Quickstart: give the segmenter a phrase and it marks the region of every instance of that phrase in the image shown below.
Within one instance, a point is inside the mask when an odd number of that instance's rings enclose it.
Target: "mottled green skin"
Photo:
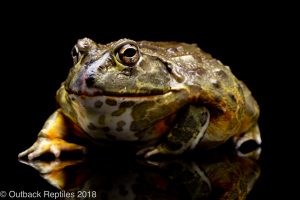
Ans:
[[[48,141],[56,130],[55,138],[64,139],[72,132],[96,142],[107,141],[129,141],[139,145],[140,149],[138,153],[147,157],[157,154],[178,154],[197,147],[211,148],[223,143],[232,137],[239,146],[243,142],[251,138],[260,144],[260,136],[257,121],[259,114],[259,108],[247,87],[233,75],[229,68],[203,51],[195,45],[175,42],[152,42],[146,41],[136,42],[132,40],[124,39],[104,45],[96,43],[88,38],[78,40],[74,48],[78,51],[73,53],[74,65],[67,78],[57,93],[57,100],[61,108],[52,116],[46,124],[53,124],[41,130],[40,137],[46,138],[50,145],[52,141]],[[132,49],[124,61],[122,56],[129,44]],[[65,149],[57,141],[54,146],[59,149]],[[42,152],[29,156],[34,157]],[[39,140],[36,146],[41,146]]]

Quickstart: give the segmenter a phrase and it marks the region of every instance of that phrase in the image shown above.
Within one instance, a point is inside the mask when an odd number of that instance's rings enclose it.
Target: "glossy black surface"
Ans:
[[[229,146],[220,148],[207,152],[196,152],[182,156],[158,158],[151,160],[138,159],[129,152],[125,154],[124,149],[120,149],[120,151],[110,152],[104,149],[89,154],[82,157],[77,156],[70,159],[70,155],[66,155],[60,159],[47,159],[30,161],[20,160],[20,162],[36,169],[40,176],[51,185],[58,189],[55,193],[66,199],[66,194],[75,197],[90,197],[96,199],[194,199],[245,199],[260,175],[260,168],[256,160],[258,154],[253,153],[254,156],[238,156]],[[47,197],[48,193],[42,193],[43,197]],[[256,152],[260,152],[258,148]]]

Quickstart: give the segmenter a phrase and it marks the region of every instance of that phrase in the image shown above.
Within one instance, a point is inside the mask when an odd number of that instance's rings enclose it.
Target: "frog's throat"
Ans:
[[[65,100],[69,101],[69,109],[75,110],[74,116],[77,116],[77,121],[83,129],[87,133],[94,138],[99,139],[106,139],[102,137],[114,138],[117,140],[121,140],[133,141],[142,139],[143,140],[148,140],[161,136],[169,127],[168,123],[171,123],[173,114],[177,112],[186,102],[181,93],[173,94],[173,92],[169,92],[169,93],[162,95],[138,97],[95,96],[91,97],[83,96],[79,96],[72,94],[67,96]],[[144,130],[149,129],[150,126],[152,128],[148,134],[144,134]]]

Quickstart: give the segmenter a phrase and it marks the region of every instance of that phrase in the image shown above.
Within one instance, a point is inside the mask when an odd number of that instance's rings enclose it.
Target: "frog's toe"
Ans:
[[[147,159],[148,158],[152,157],[152,156],[164,154],[160,149],[161,148],[155,147],[148,147],[143,149],[142,149],[139,151],[138,151],[136,155],[138,156],[142,156]]]
[[[33,145],[24,151],[18,154],[18,158],[20,159],[26,157],[26,155],[29,160],[30,160],[31,156],[28,155],[30,155],[34,152],[35,152],[39,145],[39,141],[36,141]]]
[[[42,149],[35,147],[36,145],[32,147],[31,147],[28,149],[18,154],[18,158],[21,159],[27,156],[28,161],[29,160],[32,160],[37,157],[38,157],[43,154],[47,152],[47,150],[46,149]]]
[[[157,149],[154,149],[150,151],[147,152],[144,156],[145,158],[149,158],[155,155],[158,155],[162,153],[158,150],[160,149],[155,148]]]
[[[46,138],[38,138],[38,139],[30,148],[19,154],[19,158],[27,155],[28,160],[32,160],[48,152],[52,152],[53,154],[53,148],[51,148],[51,140]],[[54,152],[56,153],[55,157],[58,153],[58,152]]]
[[[149,153],[155,150],[157,148],[153,147],[147,147],[145,148],[144,148],[140,150],[135,154],[138,156],[142,156],[146,158],[146,154],[147,155],[149,156],[147,156],[148,158],[150,155],[148,155]]]
[[[26,156],[27,155],[28,155],[34,151],[34,147],[33,146],[24,151],[18,154],[18,158],[20,159]]]

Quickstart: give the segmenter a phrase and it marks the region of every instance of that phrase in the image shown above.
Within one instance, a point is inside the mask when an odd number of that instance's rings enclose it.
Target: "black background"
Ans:
[[[128,3],[126,8],[115,1],[114,5],[95,5],[91,3],[72,4],[67,9],[61,5],[24,5],[18,4],[1,8],[10,12],[1,16],[1,94],[2,116],[1,125],[2,129],[1,150],[2,155],[0,189],[11,190],[18,189],[33,191],[39,188],[53,189],[31,169],[17,162],[17,154],[35,142],[36,136],[46,119],[56,109],[55,94],[61,82],[65,79],[72,64],[70,50],[79,38],[88,37],[100,43],[105,43],[117,40],[124,37],[136,40],[173,40],[191,43],[197,43],[201,48],[231,67],[234,74],[248,85],[261,108],[261,116],[259,120],[263,142],[262,155],[260,162],[262,173],[248,199],[263,199],[275,197],[281,197],[285,199],[292,196],[294,185],[289,181],[296,178],[297,173],[295,164],[299,159],[294,154],[297,150],[297,128],[295,130],[297,110],[297,90],[293,88],[297,81],[296,63],[291,46],[297,46],[292,38],[294,34],[291,28],[296,25],[293,21],[294,11],[282,5],[269,4],[265,5],[257,4],[233,5],[228,8],[218,4],[208,6],[192,4],[187,2],[164,7],[156,2],[140,2],[138,8],[133,6],[138,3]]]

